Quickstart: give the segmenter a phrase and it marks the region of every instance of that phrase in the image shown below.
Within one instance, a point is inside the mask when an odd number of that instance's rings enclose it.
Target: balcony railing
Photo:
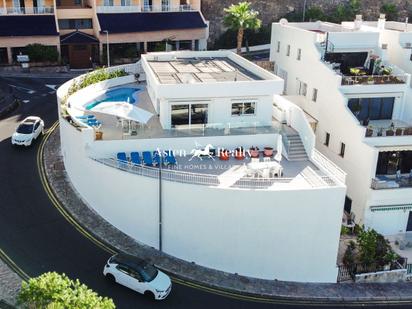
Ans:
[[[187,5],[171,6],[167,5],[157,6],[150,5],[146,5],[142,7],[142,11],[147,12],[176,12],[191,11],[195,10],[190,6],[192,5]]]
[[[346,180],[346,172],[345,172],[339,167],[329,159],[317,150],[315,148],[313,151],[312,159],[317,165],[321,167],[343,184],[345,184]]]
[[[412,127],[388,127],[386,128],[369,126],[366,129],[365,133],[365,137],[383,137],[402,136],[412,136]]]
[[[406,83],[408,79],[407,75],[365,75],[363,76],[342,76],[342,85],[348,86],[357,85],[372,85],[393,84],[404,84]]]
[[[42,14],[53,14],[54,12],[54,8],[52,7],[11,7],[7,8],[7,14],[11,15],[15,14],[16,15],[23,15]]]
[[[91,158],[91,159],[104,165],[122,170],[131,173],[142,176],[169,181],[183,183],[202,185],[217,187],[221,185],[221,180],[218,175],[212,174],[205,174],[168,169],[166,168],[162,169],[140,165],[136,165],[129,162],[125,162],[112,158]],[[276,184],[286,184],[291,183],[292,187],[296,185],[293,183],[294,178],[285,178],[281,177],[277,178],[259,178],[241,177],[233,181],[232,188],[255,189],[267,189],[271,188]],[[305,178],[308,184],[313,187],[332,187],[336,185],[334,181],[329,177],[316,174],[312,178]]]
[[[412,188],[412,175],[408,174],[402,174],[398,176],[396,175],[377,176],[377,177],[372,179],[371,188],[374,190],[392,189],[407,188]]]
[[[140,12],[142,11],[140,6],[127,6],[115,5],[113,6],[97,6],[96,11],[97,9],[97,13],[123,13],[136,12]]]

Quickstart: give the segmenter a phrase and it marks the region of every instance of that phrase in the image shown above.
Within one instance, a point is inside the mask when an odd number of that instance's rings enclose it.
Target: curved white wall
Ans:
[[[163,235],[163,250],[172,255],[197,264],[225,271],[259,278],[309,282],[336,282],[337,271],[336,260],[339,239],[341,216],[346,187],[342,186],[303,190],[284,190],[280,191],[227,189],[162,181]],[[109,222],[120,230],[139,241],[157,248],[159,237],[158,229],[159,217],[159,180],[132,174],[97,163],[88,157],[93,150],[93,131],[89,129],[77,130],[64,119],[60,119],[60,127],[62,150],[67,173],[76,189],[87,203]],[[113,153],[117,152],[118,145],[114,145]]]

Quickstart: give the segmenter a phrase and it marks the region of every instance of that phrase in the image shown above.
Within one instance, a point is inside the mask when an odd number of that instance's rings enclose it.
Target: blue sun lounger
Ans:
[[[170,151],[165,151],[164,164],[167,165],[176,165],[176,159],[173,153],[173,151],[169,150]]]
[[[161,163],[161,157],[158,151],[154,151],[153,154],[153,162],[155,166],[159,166]]]
[[[128,163],[127,159],[126,154],[125,152],[119,152],[118,154],[117,152],[117,156],[118,166],[121,168],[125,168],[127,163]]]
[[[145,151],[142,153],[143,159],[143,163],[148,166],[153,166],[153,160],[152,153],[149,151]]]
[[[140,165],[141,164],[141,160],[139,152],[131,152],[130,156],[131,158],[131,162],[136,165]]]

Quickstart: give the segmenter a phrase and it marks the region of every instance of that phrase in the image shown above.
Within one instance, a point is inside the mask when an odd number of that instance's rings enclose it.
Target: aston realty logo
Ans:
[[[189,160],[189,161],[193,161],[191,160],[196,157],[197,158],[201,160],[203,160],[203,157],[207,157],[213,159],[211,160],[215,160],[215,159],[212,155],[212,150],[214,149],[213,145],[209,144],[208,144],[202,149],[194,149],[189,153],[193,155],[192,156]],[[196,146],[201,146],[199,145],[198,145]]]

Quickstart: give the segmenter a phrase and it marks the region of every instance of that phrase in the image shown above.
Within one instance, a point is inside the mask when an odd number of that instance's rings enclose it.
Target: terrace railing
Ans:
[[[342,85],[348,86],[357,85],[371,85],[394,84],[403,84],[407,83],[408,77],[405,73],[401,75],[374,75],[352,76],[345,76],[347,75],[342,76]]]
[[[346,173],[334,163],[316,149],[313,149],[312,161],[322,168],[330,174],[334,176],[337,180],[343,184],[345,183],[346,179]]]
[[[400,258],[399,260],[394,262],[389,265],[385,266],[373,265],[355,264],[351,266],[342,265],[338,265],[338,276],[337,281],[340,282],[355,280],[357,274],[376,273],[374,272],[390,271],[403,269],[407,269],[406,259]]]
[[[185,5],[173,6],[167,5],[157,6],[149,5],[145,5],[143,6],[142,7],[142,11],[145,12],[179,12],[190,11],[194,11],[194,9],[190,6],[192,5]]]
[[[97,6],[96,10],[98,14],[99,13],[118,13],[137,12],[141,12],[142,10],[140,6],[131,6],[133,5],[127,6],[118,5],[115,5],[111,6]]]
[[[399,127],[395,126],[391,127],[391,126],[386,128],[369,126],[366,129],[365,133],[365,137],[380,137],[401,136],[411,136],[412,134],[412,126],[410,127]]]
[[[7,9],[7,14],[13,15],[14,14],[18,15],[23,14],[21,15],[41,14],[53,14],[54,12],[54,8],[52,7],[10,7],[8,8]]]
[[[395,176],[397,175],[392,175],[380,177],[373,178],[371,182],[371,188],[374,190],[396,189],[403,188],[412,188],[412,179],[411,175],[407,174],[404,174],[399,177]]]
[[[129,162],[123,162],[113,158],[90,158],[93,160],[107,166],[115,168],[138,175],[152,178],[175,182],[193,184],[218,187],[222,185],[218,175],[210,174],[206,174],[176,170],[165,168],[159,168],[133,164]],[[292,182],[295,178],[260,178],[243,177],[234,180],[232,185],[228,186],[233,188],[254,189],[268,189],[276,184],[284,184],[286,185]],[[306,179],[309,186],[314,187],[326,187],[335,186],[335,182],[328,176],[323,176],[317,175],[311,179]]]

